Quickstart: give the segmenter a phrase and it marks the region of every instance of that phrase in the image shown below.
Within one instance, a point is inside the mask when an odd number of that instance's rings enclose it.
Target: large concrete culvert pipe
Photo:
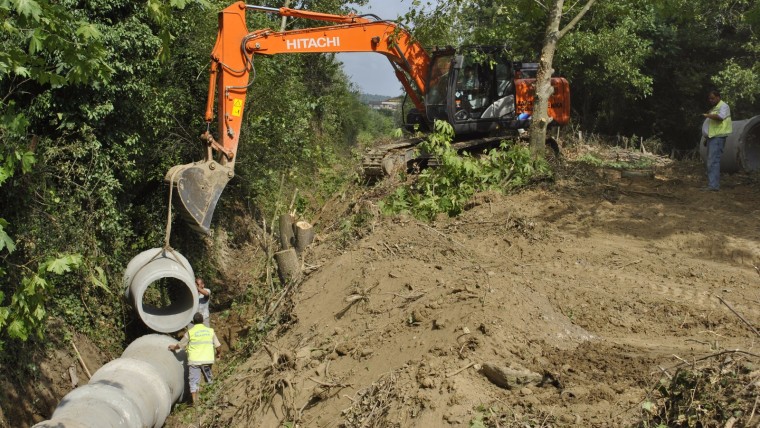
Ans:
[[[50,420],[36,424],[32,428],[130,428],[161,427],[170,413],[172,405],[183,396],[185,385],[184,351],[173,353],[166,348],[178,341],[166,335],[150,334],[139,338],[130,344],[120,357],[108,363],[95,372],[88,384],[71,391],[63,398],[54,412]]]
[[[173,249],[155,248],[141,253],[129,262],[124,274],[125,295],[147,327],[157,332],[165,333],[176,332],[187,326],[198,309],[198,295],[193,270],[186,258]]]
[[[751,172],[755,172],[760,171],[760,116],[755,116],[750,119],[733,121],[732,126],[733,130],[732,134],[727,137],[721,160],[721,172],[727,172],[731,173],[740,171]],[[707,154],[707,148],[700,142],[700,154],[703,160],[706,160]]]

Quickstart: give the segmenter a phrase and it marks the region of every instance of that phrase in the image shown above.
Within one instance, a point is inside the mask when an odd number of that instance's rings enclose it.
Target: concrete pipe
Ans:
[[[124,274],[125,295],[147,327],[155,331],[163,333],[175,332],[187,326],[198,309],[198,295],[193,270],[186,258],[174,250],[159,248],[155,248],[141,253],[129,262]]]
[[[151,334],[138,339],[128,346],[120,358],[113,360],[96,371],[89,383],[72,391],[63,398],[54,412],[50,420],[37,424],[32,428],[126,428],[161,427],[170,413],[173,403],[182,397],[185,387],[185,351],[173,353],[167,349],[168,345],[178,343],[172,338],[165,335]]]
[[[732,134],[728,136],[721,159],[721,172],[737,172],[740,170],[747,172],[753,172],[760,171],[760,116],[756,116],[750,119],[733,121],[732,126],[733,130]],[[707,157],[707,148],[703,145],[704,137],[700,144],[700,155],[704,161]]]
[[[747,172],[755,172],[760,171],[760,116],[756,116],[748,120],[742,121],[741,127],[734,125],[734,134],[738,134],[739,159],[742,169]]]

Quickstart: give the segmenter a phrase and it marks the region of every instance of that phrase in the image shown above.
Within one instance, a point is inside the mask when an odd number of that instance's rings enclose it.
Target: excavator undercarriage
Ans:
[[[425,168],[438,166],[437,159],[432,155],[421,152],[418,146],[425,138],[419,137],[381,145],[366,150],[362,158],[362,169],[364,179],[368,182],[375,182],[399,172],[414,172]],[[477,153],[497,147],[505,140],[514,137],[504,136],[498,136],[480,137],[452,143],[451,148],[459,153]]]

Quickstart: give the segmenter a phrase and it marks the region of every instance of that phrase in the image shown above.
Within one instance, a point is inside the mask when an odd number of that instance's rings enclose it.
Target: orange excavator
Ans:
[[[526,128],[532,111],[536,64],[511,61],[504,47],[470,47],[457,50],[453,48],[434,49],[430,53],[398,23],[381,19],[374,15],[335,15],[295,9],[247,5],[243,2],[237,2],[221,11],[219,15],[217,39],[211,55],[210,79],[205,119],[210,126],[214,119],[214,102],[216,98],[217,137],[207,131],[201,137],[207,147],[205,159],[189,164],[173,166],[166,174],[166,181],[176,188],[183,214],[194,229],[208,233],[215,208],[223,189],[233,176],[239,139],[255,57],[292,53],[328,53],[373,52],[383,55],[388,59],[414,107],[406,116],[406,127],[411,130],[430,130],[435,120],[445,120],[452,126],[461,146],[480,146],[503,138],[503,131]],[[401,163],[405,165],[414,158],[416,139],[374,148],[364,156],[364,170],[367,175],[380,174]],[[262,29],[251,32],[247,29],[245,12],[249,10],[330,23],[325,26],[283,31]],[[563,77],[552,77],[554,94],[549,101],[549,114],[554,125],[566,125],[570,116],[569,85]]]

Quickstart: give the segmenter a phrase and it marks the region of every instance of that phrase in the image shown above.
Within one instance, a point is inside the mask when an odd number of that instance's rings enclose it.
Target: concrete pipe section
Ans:
[[[130,428],[161,427],[170,413],[173,403],[182,398],[185,387],[185,351],[173,353],[166,348],[178,341],[166,335],[150,334],[137,339],[126,348],[121,357],[108,363],[95,372],[88,384],[73,390],[64,397],[54,412],[50,420],[35,424],[32,428]]]
[[[165,333],[176,332],[187,326],[192,321],[193,315],[198,311],[198,295],[193,270],[186,258],[172,249],[156,248],[142,252],[132,259],[125,270],[124,277],[125,296],[131,303],[146,326],[157,332]]]
[[[756,116],[750,119],[733,121],[732,126],[733,130],[732,134],[728,136],[721,159],[721,172],[737,172],[741,170],[748,172],[755,172],[760,171],[760,116]],[[707,149],[700,141],[700,155],[704,161],[707,157]]]

